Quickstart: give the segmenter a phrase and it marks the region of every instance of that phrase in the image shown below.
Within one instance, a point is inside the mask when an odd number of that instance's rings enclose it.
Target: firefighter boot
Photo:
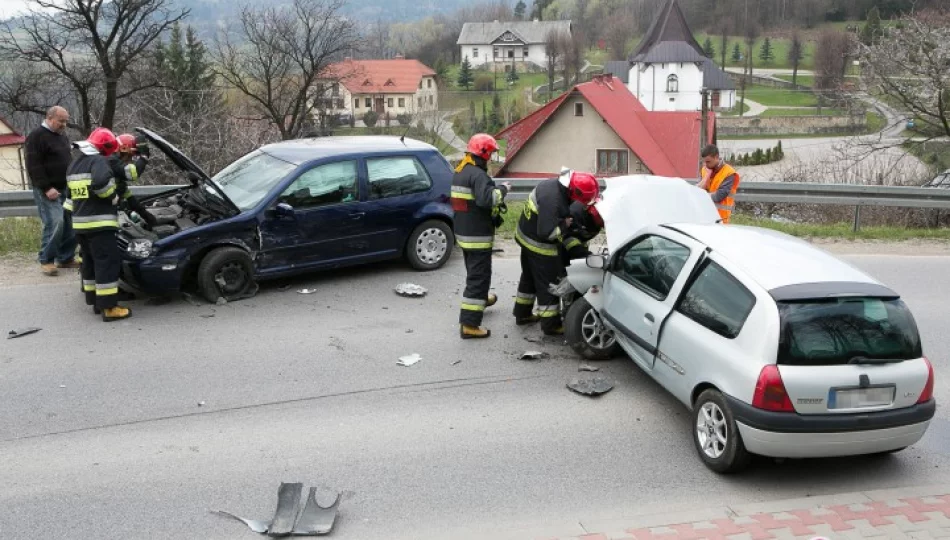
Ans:
[[[498,297],[493,293],[489,293],[489,294],[486,301],[486,308],[494,305],[497,303]]]
[[[516,317],[516,325],[521,326],[537,323],[541,319],[537,314],[533,314],[526,317]]]
[[[127,308],[119,306],[104,309],[102,313],[102,318],[104,322],[110,322],[127,318],[131,316],[131,311]]]
[[[490,330],[483,327],[479,327],[464,325],[460,325],[460,337],[463,339],[477,339],[488,338],[491,334]]]
[[[563,325],[552,329],[547,329],[543,330],[543,334],[550,336],[557,336],[564,335],[564,329]]]

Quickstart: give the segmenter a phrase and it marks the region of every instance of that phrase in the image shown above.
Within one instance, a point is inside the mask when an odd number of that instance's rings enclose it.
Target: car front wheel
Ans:
[[[693,438],[699,456],[707,467],[718,473],[732,473],[740,471],[748,465],[750,457],[742,441],[731,411],[722,394],[718,390],[711,389],[703,392],[696,401],[693,410]]]
[[[199,266],[197,277],[197,282],[201,293],[207,301],[214,303],[220,298],[230,301],[245,297],[255,287],[252,261],[247,252],[239,248],[233,247],[224,247],[215,249],[206,255]]]
[[[429,220],[416,227],[410,235],[406,247],[406,256],[410,264],[417,270],[435,270],[444,265],[449,259],[454,241],[454,236],[452,230],[446,223],[436,220]]]
[[[587,300],[582,297],[571,303],[564,320],[565,336],[568,343],[576,353],[589,360],[607,360],[618,354],[619,346],[612,330],[606,327],[600,315]]]

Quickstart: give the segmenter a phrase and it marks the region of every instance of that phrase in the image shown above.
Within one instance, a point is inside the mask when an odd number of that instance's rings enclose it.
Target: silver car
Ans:
[[[599,208],[606,221],[607,254],[593,255],[568,267],[568,280],[580,295],[565,314],[567,340],[576,352],[589,359],[608,358],[622,350],[643,370],[691,410],[693,438],[699,456],[710,469],[722,473],[740,470],[753,454],[781,458],[805,458],[895,452],[921,440],[935,412],[933,368],[924,355],[914,318],[898,294],[863,272],[804,241],[771,230],[718,223],[718,216],[706,193],[681,180],[639,176],[611,179]]]

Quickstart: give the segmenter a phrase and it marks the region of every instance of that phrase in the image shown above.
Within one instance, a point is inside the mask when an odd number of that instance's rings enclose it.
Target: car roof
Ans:
[[[864,284],[873,286],[857,289],[871,291],[890,291],[867,274],[827,252],[805,241],[778,231],[757,227],[715,224],[672,224],[667,227],[681,232],[704,244],[740,268],[762,287],[771,292],[783,288],[787,291],[800,284]]]
[[[409,151],[438,151],[433,146],[408,137],[401,141],[399,136],[334,136],[325,137],[289,140],[264,146],[261,150],[279,159],[298,165],[305,162],[327,157],[380,152],[385,153],[395,153]]]

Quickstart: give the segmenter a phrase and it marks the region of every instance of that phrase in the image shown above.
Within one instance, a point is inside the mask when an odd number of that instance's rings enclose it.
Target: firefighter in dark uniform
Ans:
[[[602,231],[604,223],[595,205],[586,205],[579,201],[575,201],[570,204],[569,212],[572,219],[569,235],[578,239],[581,244],[573,245],[571,249],[565,249],[563,245],[558,246],[564,268],[568,266],[572,260],[583,259],[590,255],[589,242]]]
[[[80,156],[73,161],[67,172],[67,184],[75,229],[83,254],[81,274],[87,304],[94,306],[94,312],[100,313],[105,322],[124,319],[132,315],[130,310],[118,305],[118,283],[122,253],[117,245],[116,232],[118,228],[117,207],[119,200],[114,172],[108,158],[117,151],[119,145],[116,137],[109,129],[99,128],[92,132],[84,144],[77,145],[80,149]]]
[[[488,338],[491,330],[481,327],[484,310],[497,302],[497,295],[490,294],[492,253],[495,228],[501,223],[504,200],[510,188],[509,182],[497,186],[487,172],[487,166],[492,154],[498,149],[497,141],[489,135],[481,133],[472,136],[468,143],[466,154],[456,168],[451,189],[451,200],[454,213],[454,230],[457,242],[463,253],[467,273],[459,320],[461,339]]]
[[[521,247],[521,263],[522,271],[513,312],[519,326],[540,320],[543,332],[547,335],[562,335],[563,329],[559,298],[549,291],[549,285],[558,283],[563,275],[566,265],[564,260],[579,249],[586,250],[576,230],[571,212],[571,202],[578,202],[586,207],[596,201],[599,194],[599,183],[591,174],[566,171],[560,178],[542,181],[530,194],[516,228],[515,239]],[[531,312],[536,300],[538,305],[537,315]]]
[[[118,145],[118,152],[109,157],[116,181],[116,192],[120,197],[120,204],[137,213],[146,223],[149,229],[157,224],[154,216],[148,212],[132,194],[129,184],[137,181],[144,172],[148,163],[150,152],[147,141],[142,140],[131,134],[125,133],[117,137]]]

